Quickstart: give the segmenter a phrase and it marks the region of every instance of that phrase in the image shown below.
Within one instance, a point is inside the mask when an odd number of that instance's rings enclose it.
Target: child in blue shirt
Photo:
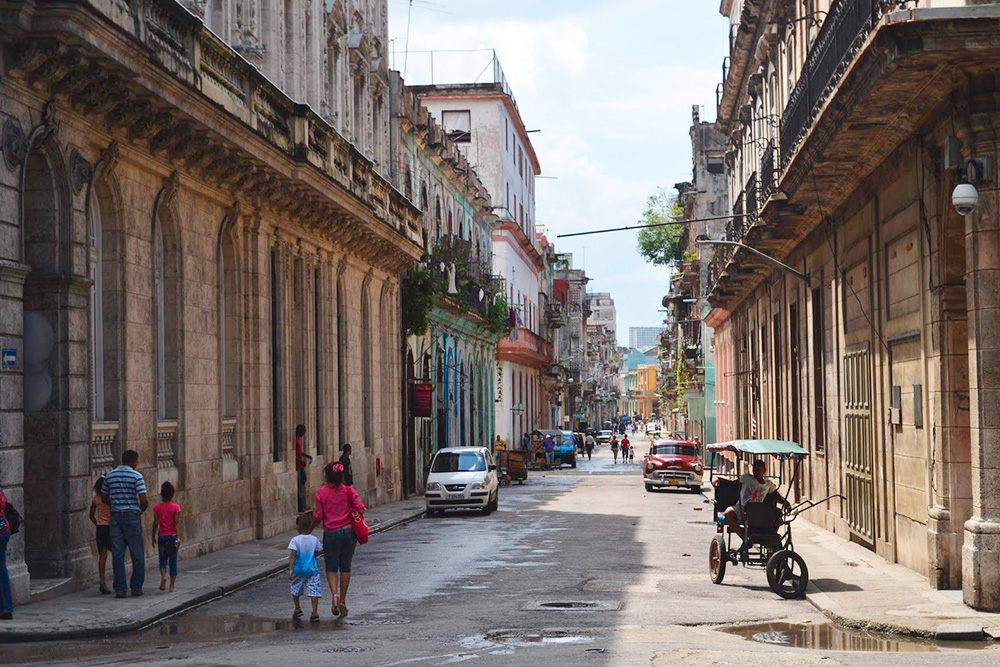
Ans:
[[[296,527],[299,534],[292,538],[288,546],[290,551],[288,567],[288,574],[290,582],[290,590],[294,604],[293,620],[299,619],[304,615],[300,605],[300,599],[304,594],[310,598],[312,609],[310,622],[319,622],[318,603],[322,595],[322,585],[316,555],[322,547],[320,540],[311,534],[312,526],[312,514],[306,513],[299,516],[296,521]]]

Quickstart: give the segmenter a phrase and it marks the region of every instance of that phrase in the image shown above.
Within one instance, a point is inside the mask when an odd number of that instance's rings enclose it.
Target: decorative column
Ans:
[[[975,609],[1000,611],[1000,409],[1000,306],[1000,220],[997,215],[998,193],[995,181],[976,185],[980,196],[978,208],[966,218],[966,284],[969,318],[969,371],[972,494],[972,518],[965,523],[962,556],[964,602]],[[991,127],[973,127],[982,140],[969,142],[972,155],[995,155]],[[973,117],[990,125],[989,118]]]

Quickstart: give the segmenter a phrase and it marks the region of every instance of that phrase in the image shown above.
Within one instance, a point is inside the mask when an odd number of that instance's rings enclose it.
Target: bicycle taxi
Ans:
[[[795,442],[778,440],[735,440],[708,445],[707,449],[715,454],[711,473],[715,486],[714,515],[717,532],[710,545],[709,555],[710,575],[713,583],[722,584],[728,563],[765,569],[769,586],[780,597],[790,599],[803,596],[809,581],[808,569],[804,560],[794,549],[791,524],[800,513],[840,495],[835,494],[817,501],[805,500],[792,505],[782,501],[794,487],[802,462],[809,453]],[[754,460],[769,460],[778,464],[777,489],[766,496],[762,502],[751,502],[741,506],[741,473],[751,471]],[[733,534],[726,522],[724,514],[729,507],[739,507],[739,523],[745,537],[742,544],[733,549]],[[786,462],[790,465],[791,475],[785,485]]]

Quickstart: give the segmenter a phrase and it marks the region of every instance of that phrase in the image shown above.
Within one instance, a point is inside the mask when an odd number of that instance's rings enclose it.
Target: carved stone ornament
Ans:
[[[7,119],[4,123],[2,133],[2,150],[6,164],[11,170],[15,169],[22,164],[26,157],[29,149],[28,140],[26,136],[18,123],[11,119]]]
[[[42,112],[40,131],[35,140],[39,145],[58,132],[58,123],[55,112],[55,101],[51,100],[44,105]]]
[[[237,223],[241,214],[241,205],[239,200],[236,200],[230,208],[226,212],[222,221],[221,232],[225,234],[229,233]]]
[[[165,179],[160,195],[160,206],[170,206],[175,200],[180,188],[179,175],[177,171],[173,171],[168,178]]]
[[[72,186],[75,194],[79,194],[87,185],[93,177],[95,173],[95,166],[83,157],[77,149],[73,148],[70,155],[70,163]]]
[[[101,151],[99,159],[95,169],[98,169],[105,174],[113,172],[117,167],[120,157],[120,151],[118,141],[112,141],[107,148]]]

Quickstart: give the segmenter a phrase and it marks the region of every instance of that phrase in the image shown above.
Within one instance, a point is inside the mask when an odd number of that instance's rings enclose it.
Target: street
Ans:
[[[667,665],[689,660],[704,664],[776,665],[823,664],[939,664],[944,657],[965,664],[997,664],[1000,651],[977,644],[945,646],[836,631],[806,600],[782,601],[769,590],[763,572],[731,568],[723,586],[712,586],[707,573],[707,549],[714,531],[707,497],[680,491],[645,493],[640,477],[640,455],[632,465],[613,464],[608,447],[602,445],[591,462],[553,473],[533,472],[525,485],[502,488],[499,511],[488,517],[466,512],[420,519],[378,535],[357,551],[347,620],[332,620],[325,589],[321,624],[292,622],[286,577],[279,575],[137,633],[100,640],[4,646],[1,664],[271,665],[275,664],[430,665],[465,663],[483,665],[578,665]],[[780,646],[793,640],[796,631],[822,645],[807,651]],[[745,623],[756,642],[717,628]],[[852,652],[821,650],[831,644],[865,649]],[[637,439],[637,455],[649,445]],[[769,625],[784,620],[793,626]]]

